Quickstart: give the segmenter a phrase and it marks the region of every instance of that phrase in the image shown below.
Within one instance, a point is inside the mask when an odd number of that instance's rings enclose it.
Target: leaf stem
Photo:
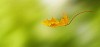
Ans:
[[[84,11],[79,13],[75,15],[74,15],[68,24],[69,26],[75,18],[79,15],[86,12],[93,12],[91,11]]]

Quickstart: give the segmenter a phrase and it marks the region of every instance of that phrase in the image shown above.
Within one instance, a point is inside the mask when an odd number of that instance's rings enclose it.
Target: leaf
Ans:
[[[48,19],[43,22],[44,24],[44,25],[52,27],[63,26],[67,25],[69,22],[68,16],[64,13],[63,16],[60,21],[59,21],[52,17],[51,20],[48,20]]]
[[[64,13],[63,18],[62,17],[59,23],[59,26],[64,26],[68,24],[69,22],[68,16]]]
[[[44,23],[44,25],[52,27],[55,27],[59,25],[59,20],[58,22],[55,18],[51,17],[53,18],[50,20],[46,20],[42,23]]]

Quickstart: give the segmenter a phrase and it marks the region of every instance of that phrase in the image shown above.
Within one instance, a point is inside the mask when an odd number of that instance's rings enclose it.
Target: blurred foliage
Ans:
[[[66,13],[67,11],[69,15],[72,15],[78,13],[82,11],[89,10],[93,11],[93,13],[89,13],[79,14],[81,15],[77,17],[71,24],[72,25],[60,27],[54,28],[48,27],[41,24],[42,21],[47,18],[51,17],[48,13],[46,9],[47,8],[49,7],[47,7],[42,5],[40,2],[42,2],[42,0],[0,0],[0,47],[100,47],[100,31],[99,33],[100,29],[99,30],[100,26],[100,1],[98,0],[71,0],[71,1],[68,6],[66,2],[62,7],[61,5],[61,9],[58,9],[57,14],[55,14],[58,18],[61,16],[58,16],[61,10],[65,9]],[[70,18],[73,16],[69,16]]]

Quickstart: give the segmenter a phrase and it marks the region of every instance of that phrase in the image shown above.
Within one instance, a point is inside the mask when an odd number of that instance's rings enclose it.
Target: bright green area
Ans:
[[[71,9],[69,9],[71,11],[69,12],[66,10],[69,10],[67,9],[65,10],[68,12],[69,15],[74,15],[72,14],[78,13],[85,10],[90,10],[94,12],[92,13],[86,13],[82,14],[75,19],[71,24],[72,25],[66,26],[64,26],[55,28],[51,28],[46,26],[41,23],[44,19],[51,17],[46,11],[46,7],[40,4],[42,3],[39,3],[43,0],[0,0],[0,47],[100,47],[100,1],[98,0],[78,0],[75,2],[73,2],[73,0],[72,1],[72,6],[67,6],[66,4],[60,8],[64,9],[63,8],[65,9],[65,8],[70,7],[68,8],[72,7],[73,5],[73,8]],[[60,16],[59,13],[57,13],[58,17]],[[72,17],[72,16],[68,16],[71,17]]]

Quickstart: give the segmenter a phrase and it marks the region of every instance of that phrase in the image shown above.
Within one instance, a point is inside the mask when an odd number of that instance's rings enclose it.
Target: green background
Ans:
[[[68,13],[69,19],[71,19],[73,15],[77,14],[78,13],[86,10],[90,10],[94,12],[93,13],[89,13],[89,12],[82,14],[81,14],[75,19],[74,20],[70,25],[66,26],[64,26],[53,28],[43,25],[42,23],[45,19],[50,18],[53,16],[49,15],[53,13],[48,13],[48,11],[50,9],[46,9],[50,7],[41,4],[42,0],[0,0],[0,47],[100,47],[100,1],[98,0],[71,0],[69,3],[69,4],[65,2],[64,5],[60,6],[61,7],[56,10],[55,9],[55,14],[53,15],[57,15],[53,17],[60,19],[58,18],[61,18],[61,14],[63,10],[67,12],[65,13]]]

